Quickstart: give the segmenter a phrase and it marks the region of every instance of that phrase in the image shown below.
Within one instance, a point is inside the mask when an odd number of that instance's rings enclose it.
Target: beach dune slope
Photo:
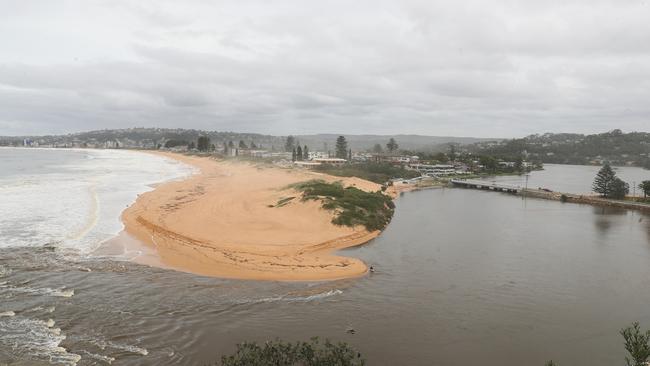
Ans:
[[[361,276],[368,270],[361,260],[334,255],[335,250],[364,243],[377,236],[380,232],[369,232],[363,227],[352,228],[331,224],[332,212],[322,209],[320,202],[312,201],[302,202],[298,193],[287,186],[315,178],[330,181],[341,180],[345,186],[353,185],[367,191],[375,191],[381,188],[377,184],[356,178],[333,177],[313,172],[284,169],[241,162],[222,161],[206,158],[162,153],[167,157],[195,166],[200,172],[184,180],[165,183],[150,192],[140,195],[136,202],[124,211],[123,218],[127,232],[155,249],[163,265],[180,270],[203,275],[232,278],[272,280],[325,280]],[[277,205],[290,197],[297,197],[282,205]]]

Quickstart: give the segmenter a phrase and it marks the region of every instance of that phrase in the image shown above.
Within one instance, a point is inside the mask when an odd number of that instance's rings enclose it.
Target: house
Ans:
[[[342,165],[348,162],[347,161],[346,159],[336,158],[316,158],[311,160],[313,162],[320,164],[321,164]]]
[[[434,164],[422,164],[416,163],[418,164],[411,164],[410,168],[415,170],[419,172],[424,175],[434,176],[453,175],[458,173],[454,165]]]
[[[308,155],[309,160],[328,158],[329,158],[329,154],[327,152],[317,151],[310,151],[309,150]]]

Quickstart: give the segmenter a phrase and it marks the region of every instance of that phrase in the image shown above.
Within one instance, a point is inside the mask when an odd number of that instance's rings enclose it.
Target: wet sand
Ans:
[[[331,224],[332,212],[322,209],[319,201],[300,202],[299,193],[287,187],[294,183],[315,179],[330,181],[342,181],[345,186],[353,185],[368,192],[381,189],[378,184],[355,178],[334,177],[314,172],[280,168],[243,162],[225,161],[168,153],[158,153],[165,157],[175,159],[198,168],[198,173],[184,180],[165,183],[142,195],[122,215],[126,232],[155,250],[160,260],[152,260],[151,254],[133,259],[141,263],[152,265],[159,263],[167,267],[202,275],[230,278],[266,280],[327,280],[361,276],[367,272],[367,267],[361,260],[334,255],[335,250],[362,244],[376,237],[380,232],[369,232],[363,227],[352,228]],[[282,207],[276,207],[281,198],[298,197]]]

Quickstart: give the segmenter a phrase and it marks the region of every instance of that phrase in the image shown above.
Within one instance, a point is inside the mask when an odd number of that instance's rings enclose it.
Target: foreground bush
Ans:
[[[221,362],[222,366],[345,366],[361,366],[366,364],[358,352],[350,347],[345,343],[332,344],[328,339],[323,343],[319,342],[318,338],[314,338],[309,342],[302,342],[290,343],[279,340],[267,342],[262,345],[247,342],[237,345],[237,352],[233,355],[223,357]]]
[[[644,332],[642,331],[638,322],[634,322],[632,325],[622,329],[620,333],[623,337],[625,342],[624,344],[625,348],[629,355],[625,357],[626,365],[629,366],[645,366],[649,365],[648,359],[650,359],[650,330]],[[558,366],[552,361],[548,361],[544,366]]]

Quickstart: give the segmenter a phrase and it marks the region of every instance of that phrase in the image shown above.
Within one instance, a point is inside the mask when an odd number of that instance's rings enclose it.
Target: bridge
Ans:
[[[476,189],[489,190],[511,193],[517,194],[522,191],[522,187],[480,180],[462,179],[453,179],[449,181],[455,186],[459,187]]]

